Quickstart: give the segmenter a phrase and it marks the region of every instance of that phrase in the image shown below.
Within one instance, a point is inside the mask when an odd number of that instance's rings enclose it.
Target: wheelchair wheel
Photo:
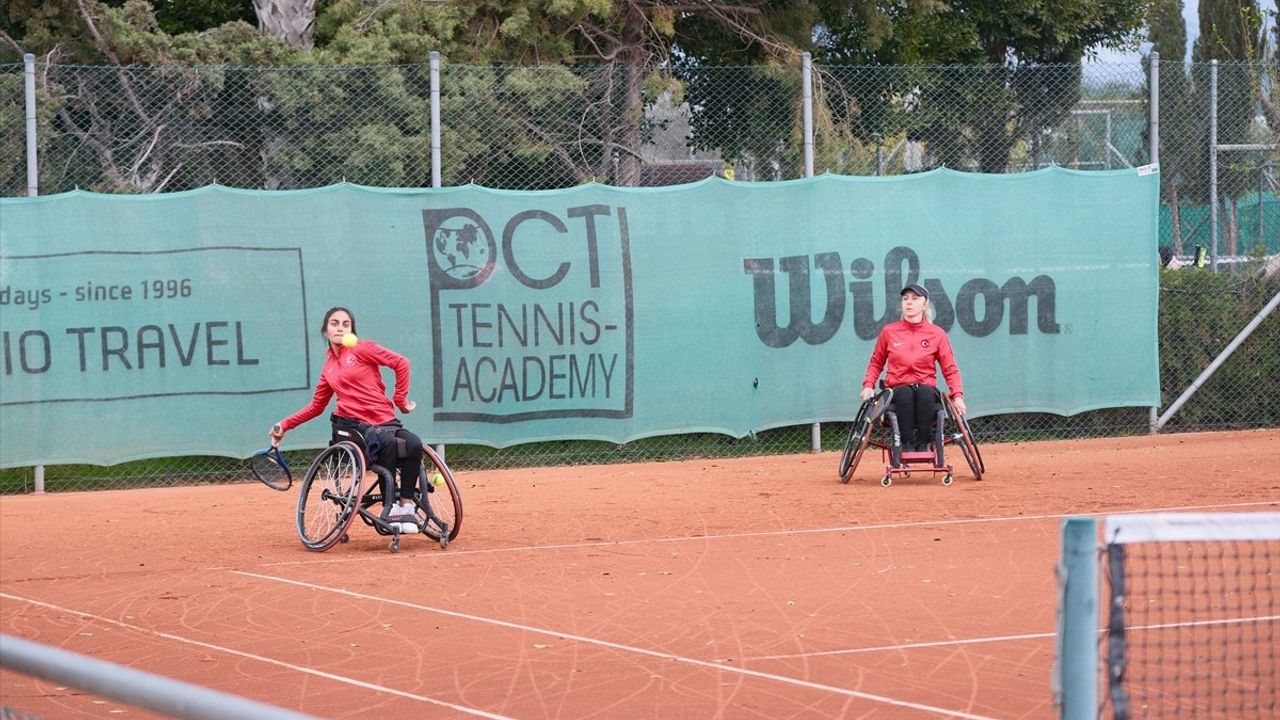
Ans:
[[[307,471],[301,487],[296,514],[296,530],[306,548],[319,553],[346,539],[348,529],[357,514],[365,467],[362,454],[356,446],[348,442],[339,442],[323,450],[313,461]]]
[[[419,478],[419,491],[417,501],[417,521],[424,534],[436,541],[444,548],[459,535],[463,514],[462,500],[453,473],[432,447],[424,445],[423,469]],[[438,485],[431,482],[431,478],[438,475],[443,479]]]
[[[841,456],[838,472],[842,483],[848,483],[856,469],[870,441],[875,424],[880,421],[892,400],[892,390],[883,389],[862,403],[856,416],[850,426],[850,430]]]
[[[948,396],[946,400],[948,411],[956,424],[958,432],[954,436],[955,442],[960,448],[965,459],[976,480],[981,480],[985,471],[985,466],[971,429],[965,417],[956,412]]]

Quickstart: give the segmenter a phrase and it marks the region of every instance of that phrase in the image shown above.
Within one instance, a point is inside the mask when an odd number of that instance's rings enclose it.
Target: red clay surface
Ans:
[[[0,497],[0,632],[324,717],[695,718],[1046,718],[1054,716],[1050,686],[1056,599],[1054,574],[1063,516],[1142,510],[1260,511],[1280,508],[1280,430],[985,446],[988,476],[978,483],[961,471],[951,488],[920,474],[881,488],[879,455],[869,454],[849,485],[837,482],[837,454],[461,473],[465,514],[461,536],[445,551],[416,536],[392,556],[386,541],[357,521],[350,542],[319,555],[303,549],[292,529],[295,495],[248,485]],[[147,712],[64,686],[0,670],[0,704],[46,718],[144,718]]]

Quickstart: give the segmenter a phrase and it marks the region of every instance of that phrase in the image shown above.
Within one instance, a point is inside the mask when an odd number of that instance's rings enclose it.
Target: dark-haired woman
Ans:
[[[418,532],[413,499],[422,465],[423,444],[420,438],[403,427],[395,413],[396,407],[404,414],[411,413],[416,404],[408,399],[410,384],[410,364],[407,358],[371,341],[356,338],[354,315],[345,307],[333,307],[325,313],[321,332],[327,343],[326,358],[311,403],[275,424],[268,433],[276,443],[290,430],[320,415],[333,397],[337,397],[336,409],[331,416],[334,440],[349,437],[353,430],[359,434],[372,461],[385,468],[399,471],[399,500],[389,511],[389,520],[403,533]],[[380,370],[381,366],[392,369],[395,376],[394,392],[389,400]],[[390,486],[386,491],[388,495],[394,494],[395,488]]]

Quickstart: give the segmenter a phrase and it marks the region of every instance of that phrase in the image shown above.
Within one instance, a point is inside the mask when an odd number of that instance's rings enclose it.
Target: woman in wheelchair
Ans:
[[[861,400],[865,403],[875,392],[875,385],[882,371],[888,366],[885,385],[892,390],[892,409],[898,420],[902,450],[913,452],[929,451],[934,438],[933,423],[942,404],[937,385],[937,366],[941,367],[956,411],[963,415],[966,411],[960,374],[947,334],[933,323],[928,291],[919,284],[909,284],[901,290],[901,320],[886,325],[880,333],[871,355],[862,385]],[[942,448],[937,446],[934,450],[937,465],[942,465]]]
[[[354,316],[345,307],[333,307],[326,312],[320,333],[328,342],[326,358],[311,402],[292,415],[280,420],[268,433],[277,444],[286,432],[320,415],[336,394],[338,403],[331,419],[334,440],[353,439],[365,450],[371,461],[389,470],[398,469],[400,477],[399,501],[390,509],[388,519],[400,533],[418,533],[413,499],[423,461],[423,442],[418,436],[403,428],[395,413],[396,407],[405,415],[413,411],[415,403],[407,399],[410,385],[410,364],[407,358],[368,340],[356,340]],[[389,400],[379,369],[384,366],[394,370],[395,385],[393,397]]]

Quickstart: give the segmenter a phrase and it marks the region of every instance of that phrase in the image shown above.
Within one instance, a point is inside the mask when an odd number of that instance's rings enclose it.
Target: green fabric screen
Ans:
[[[413,362],[416,411],[405,423],[432,443],[475,443],[501,447],[534,440],[576,438],[623,442],[647,436],[704,430],[738,436],[777,426],[850,419],[876,332],[897,314],[899,288],[908,281],[925,284],[958,355],[971,416],[1027,411],[1072,414],[1100,407],[1157,405],[1157,173],[1134,170],[1086,173],[1052,169],[1009,176],[940,171],[892,178],[821,177],[777,183],[737,183],[716,179],[670,188],[625,189],[594,185],[554,191],[379,189],[346,185],[280,193],[215,187],[165,195],[113,196],[82,192],[0,201],[0,466],[112,462],[193,453],[243,457],[265,444],[267,426],[308,402],[323,359],[321,315],[334,304],[352,308],[360,335],[405,354]],[[322,446],[329,424],[319,419],[290,434],[285,447]]]

